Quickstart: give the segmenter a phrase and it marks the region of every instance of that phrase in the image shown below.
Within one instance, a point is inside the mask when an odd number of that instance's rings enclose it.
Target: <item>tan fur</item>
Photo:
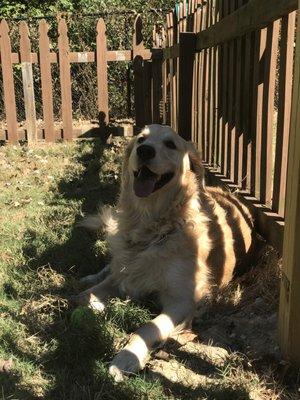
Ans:
[[[102,216],[112,257],[110,265],[111,274],[104,282],[84,292],[81,296],[80,300],[96,296],[99,300],[101,309],[106,299],[111,295],[124,294],[134,297],[141,297],[154,292],[164,308],[162,314],[136,332],[124,350],[116,356],[110,367],[110,371],[118,381],[124,372],[134,372],[143,367],[149,350],[158,342],[166,339],[176,328],[191,319],[196,305],[202,298],[210,293],[214,287],[227,284],[232,278],[235,268],[243,259],[251,246],[252,238],[252,221],[248,210],[231,194],[215,188],[203,188],[203,171],[198,154],[192,144],[186,142],[167,126],[151,125],[130,142],[126,150],[123,166],[121,191],[119,201],[115,210],[106,210]],[[139,145],[137,141],[140,136],[145,136],[145,143],[156,148],[156,157],[147,164],[151,171],[159,175],[172,171],[175,175],[170,182],[146,198],[140,198],[135,195],[133,188],[133,172],[140,166],[136,151]],[[164,140],[173,140],[177,149],[169,149],[164,145]]]

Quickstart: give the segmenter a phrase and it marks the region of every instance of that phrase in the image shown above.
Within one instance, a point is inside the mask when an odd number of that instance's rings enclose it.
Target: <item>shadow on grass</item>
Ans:
[[[23,296],[24,302],[50,295],[59,298],[51,303],[51,299],[39,310],[30,309],[18,316],[19,322],[24,323],[30,335],[36,335],[45,346],[46,351],[42,352],[38,359],[30,352],[12,344],[12,352],[20,360],[24,360],[27,364],[42,365],[43,374],[50,379],[44,398],[53,400],[74,399],[139,399],[138,391],[125,384],[115,385],[107,374],[107,364],[113,354],[113,335],[108,331],[105,319],[85,309],[78,320],[72,317],[72,311],[63,298],[74,293],[76,277],[95,272],[104,265],[105,255],[95,254],[94,247],[97,237],[78,228],[74,224],[66,240],[61,244],[56,245],[45,243],[43,247],[39,243],[45,239],[32,229],[26,233],[26,242],[23,251],[28,261],[25,271],[25,279],[29,280],[42,266],[50,266],[52,270],[63,275],[66,282],[58,288],[51,289],[51,281],[42,286],[37,282],[36,291]],[[82,155],[81,151],[84,142],[78,142],[77,161],[84,166],[83,174],[74,180],[66,178],[59,182],[57,194],[53,200],[55,212],[45,216],[46,224],[53,225],[54,220],[60,223],[60,211],[66,202],[81,201],[81,210],[85,213],[95,213],[100,202],[113,204],[116,200],[119,187],[114,180],[107,178],[100,179],[99,173],[103,163],[103,151],[112,145],[107,144],[103,145],[99,139],[95,139],[90,142],[92,147],[92,153]],[[22,378],[17,374],[0,375],[4,396],[11,395],[21,400],[40,398],[40,395],[25,389],[21,384]],[[6,294],[13,297],[12,288],[7,288]],[[40,248],[46,249],[40,253]],[[80,218],[79,213],[75,220]],[[42,383],[37,381],[37,386]]]
[[[251,400],[252,398],[248,392],[245,388],[238,388],[224,387],[224,385],[213,384],[210,386],[206,385],[197,387],[196,388],[188,387],[180,383],[174,382],[168,379],[160,373],[152,373],[153,378],[159,380],[163,385],[166,391],[169,391],[176,399],[191,400],[197,400],[201,399],[210,400]]]
[[[65,283],[58,288],[54,286],[52,290],[50,281],[44,288],[37,286],[35,294],[29,294],[25,299],[47,295],[60,296],[62,299],[45,305],[41,311],[29,312],[20,317],[20,322],[25,323],[30,335],[37,335],[46,348],[37,359],[30,352],[11,345],[14,353],[18,358],[26,360],[30,363],[42,366],[43,374],[49,378],[50,383],[43,398],[51,400],[64,400],[95,399],[108,400],[169,398],[188,399],[206,398],[211,399],[249,399],[249,395],[243,387],[236,389],[216,385],[209,387],[192,389],[181,384],[172,382],[158,372],[148,379],[133,378],[121,384],[113,383],[107,372],[107,366],[114,352],[113,337],[105,317],[98,316],[87,310],[83,311],[83,317],[78,321],[62,298],[74,293],[77,277],[95,272],[105,263],[106,257],[103,252],[95,253],[96,236],[77,228],[74,223],[67,238],[62,244],[54,245],[44,244],[45,249],[41,254],[38,250],[37,241],[44,240],[33,230],[28,231],[26,243],[23,250],[28,260],[29,280],[32,272],[47,264],[65,277]],[[77,162],[84,166],[84,171],[78,178],[71,180],[67,178],[59,182],[57,195],[52,201],[58,207],[45,217],[50,229],[55,229],[54,221],[60,224],[60,211],[70,202],[80,200],[82,206],[74,205],[85,213],[94,213],[97,209],[100,198],[103,203],[115,203],[119,189],[116,182],[108,177],[100,179],[99,174],[103,164],[103,150],[111,145],[103,145],[100,140],[91,140],[92,152],[86,155],[81,154],[83,143],[78,142],[78,155]],[[10,375],[0,378],[5,393],[11,393],[15,398],[25,400],[42,398],[25,388],[20,388],[21,377],[17,375]],[[176,356],[183,361],[189,361],[190,368],[199,374],[218,377],[215,367],[196,356],[177,350]],[[162,383],[157,385],[157,398],[153,393],[152,379],[157,380]],[[79,213],[75,220],[80,218]],[[11,387],[15,388],[12,394]],[[47,319],[41,321],[41,317]]]

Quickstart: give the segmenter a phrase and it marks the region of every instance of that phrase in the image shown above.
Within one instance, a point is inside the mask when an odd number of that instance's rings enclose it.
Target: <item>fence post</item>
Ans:
[[[36,111],[35,106],[34,84],[33,79],[33,75],[31,55],[31,45],[29,35],[29,30],[28,26],[25,21],[22,21],[19,26],[20,40],[20,51],[22,72],[23,88],[25,108],[26,120],[26,127],[28,144],[30,144],[37,141]]]
[[[193,111],[192,107],[193,79],[193,74],[196,40],[196,33],[179,33],[179,69],[178,102],[178,133],[186,140],[191,140],[192,134],[192,129]]]
[[[285,215],[285,223],[283,253],[283,266],[281,288],[279,318],[279,333],[281,349],[283,357],[300,366],[300,315],[299,311],[300,297],[300,248],[299,244],[300,232],[300,125],[300,28],[299,24],[300,8],[300,0],[299,1],[296,52],[293,97],[291,123],[289,146],[287,182]]]

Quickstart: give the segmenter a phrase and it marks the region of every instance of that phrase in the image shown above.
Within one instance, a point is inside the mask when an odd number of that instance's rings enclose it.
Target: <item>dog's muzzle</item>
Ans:
[[[137,155],[141,161],[147,161],[152,159],[155,157],[156,153],[155,149],[152,146],[148,145],[142,145],[137,148]]]
[[[161,188],[167,184],[173,177],[174,173],[170,172],[162,175],[158,175],[153,172],[146,166],[142,166],[140,169],[134,172],[134,191],[137,197],[143,198],[147,197],[157,190]]]

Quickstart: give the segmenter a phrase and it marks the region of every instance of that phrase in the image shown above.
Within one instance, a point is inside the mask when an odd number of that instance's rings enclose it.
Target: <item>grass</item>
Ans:
[[[79,277],[99,270],[109,258],[104,237],[96,237],[75,226],[83,214],[95,212],[100,203],[114,204],[117,198],[121,155],[125,139],[117,138],[104,146],[98,140],[40,145],[34,148],[7,146],[0,148],[0,369],[1,361],[12,359],[11,369],[0,373],[1,399],[8,399],[73,399],[113,400],[124,399],[266,399],[297,398],[297,379],[293,377],[287,382],[277,379],[269,363],[262,369],[255,366],[245,355],[232,352],[224,364],[216,366],[212,361],[204,363],[202,354],[197,346],[191,350],[171,340],[167,347],[170,360],[153,360],[146,371],[119,384],[113,382],[107,372],[107,366],[113,355],[125,342],[128,335],[144,322],[150,319],[155,309],[152,304],[135,304],[130,301],[113,300],[103,316],[84,308],[75,311],[68,306],[67,297],[80,289],[78,282]],[[214,318],[209,313],[227,310],[230,296],[234,304],[240,303],[234,286],[224,302],[219,296],[201,323],[205,329]],[[274,299],[266,296],[267,302],[274,303]],[[196,322],[195,331],[201,332]],[[273,285],[267,292],[272,293]]]

